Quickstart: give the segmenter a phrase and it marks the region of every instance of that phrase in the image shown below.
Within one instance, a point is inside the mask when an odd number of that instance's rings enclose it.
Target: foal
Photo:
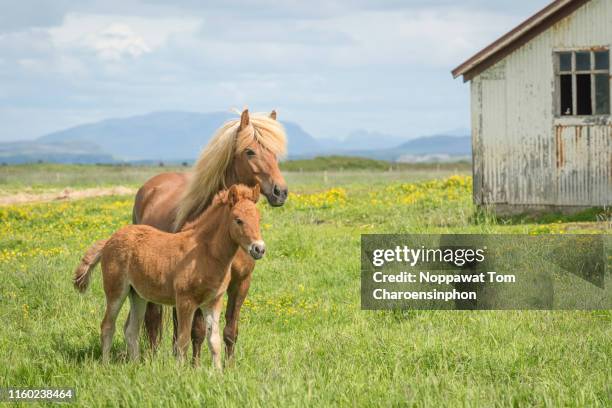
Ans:
[[[240,246],[256,260],[264,255],[265,245],[261,238],[259,223],[261,217],[255,203],[259,200],[259,187],[251,188],[241,185],[233,185],[230,189],[217,194],[209,208],[193,222],[190,227],[177,234],[166,233],[145,225],[129,225],[119,230],[107,240],[98,241],[87,252],[75,272],[74,287],[82,293],[87,289],[93,268],[101,259],[104,289],[107,303],[105,315],[101,325],[102,359],[108,361],[117,316],[125,299],[129,294],[131,309],[125,327],[125,335],[130,358],[137,359],[139,355],[138,335],[144,316],[147,302],[177,306],[178,332],[177,348],[178,356],[182,361],[189,346],[193,316],[196,308],[203,307],[207,329],[207,338],[214,366],[221,369],[219,319],[222,300],[230,279],[230,265]]]

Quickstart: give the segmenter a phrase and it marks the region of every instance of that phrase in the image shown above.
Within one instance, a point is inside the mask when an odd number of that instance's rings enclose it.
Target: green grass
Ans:
[[[76,188],[113,186],[117,185],[138,186],[146,179],[162,171],[182,171],[186,169],[179,167],[135,166],[109,165],[80,165],[50,164],[25,164],[27,165],[0,166],[0,194],[9,194],[19,192],[43,192],[61,189],[68,187]]]
[[[387,161],[368,159],[368,158],[344,156],[322,156],[311,159],[286,161],[281,163],[282,170],[287,171],[300,172],[304,171],[308,172],[319,171],[349,171],[354,170],[387,171],[392,170],[399,171],[422,171],[459,170],[466,172],[471,170],[471,163],[465,162],[435,163],[391,163]]]
[[[465,163],[427,164],[398,164],[358,158],[331,157],[308,160],[291,161],[280,163],[289,186],[312,186],[316,188],[324,186],[375,184],[378,180],[417,181],[445,177],[455,174],[469,174],[471,167]],[[59,191],[67,187],[74,188],[107,187],[119,185],[128,186],[137,188],[147,179],[158,173],[166,171],[187,171],[185,167],[167,166],[84,165],[44,164],[26,164],[28,165],[0,166],[0,196],[25,192],[38,193]]]
[[[219,374],[210,369],[207,352],[199,369],[178,365],[172,356],[170,323],[166,328],[160,352],[137,363],[126,362],[126,349],[120,324],[115,337],[112,364],[100,364],[99,325],[105,305],[99,269],[94,274],[91,289],[82,297],[71,286],[71,274],[85,248],[96,240],[107,236],[130,220],[132,197],[107,197],[68,202],[0,207],[0,386],[49,386],[76,387],[79,406],[364,406],[610,406],[612,389],[612,321],[610,312],[492,312],[424,311],[368,312],[360,310],[359,243],[361,233],[540,233],[547,225],[538,220],[523,219],[499,220],[473,209],[468,182],[465,178],[416,185],[404,183],[427,178],[427,173],[416,175],[409,172],[380,172],[374,176],[349,172],[338,175],[302,174],[303,179],[288,177],[293,195],[285,207],[273,209],[262,203],[264,236],[269,252],[256,268],[249,297],[243,309],[235,364]],[[601,232],[594,212],[576,232]],[[566,225],[555,218],[550,231],[559,232]],[[125,321],[127,304],[118,321]],[[434,171],[428,178],[442,176]]]

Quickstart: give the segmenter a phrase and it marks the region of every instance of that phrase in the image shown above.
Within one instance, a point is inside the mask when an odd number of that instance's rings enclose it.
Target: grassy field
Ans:
[[[466,174],[471,171],[471,165],[464,163],[420,164],[390,164],[386,162],[356,158],[328,157],[311,160],[298,160],[281,163],[281,167],[289,184],[302,189],[307,186],[315,187],[354,184],[374,184],[380,179],[386,181],[414,181],[445,177],[455,174]],[[59,191],[65,188],[77,188],[110,187],[120,185],[137,188],[148,178],[163,171],[185,171],[185,167],[171,166],[162,167],[156,166],[133,166],[111,165],[98,166],[86,165],[37,164],[33,165],[0,166],[0,196],[26,192],[39,193]]]
[[[503,220],[476,211],[471,203],[470,180],[465,173],[450,177],[454,169],[437,170],[299,172],[286,174],[292,194],[286,206],[274,210],[262,202],[263,232],[269,252],[258,264],[249,296],[243,309],[235,364],[219,375],[209,368],[207,354],[200,369],[177,365],[172,355],[170,328],[167,324],[160,352],[137,363],[128,363],[122,331],[118,327],[111,365],[100,364],[99,326],[104,307],[100,271],[94,272],[92,288],[82,297],[71,286],[71,275],[83,252],[93,241],[106,237],[130,220],[132,196],[117,196],[0,207],[0,386],[52,386],[76,388],[79,406],[337,406],[610,406],[612,395],[612,321],[610,312],[479,312],[437,311],[367,312],[360,310],[359,244],[362,233],[520,233],[531,234],[572,232],[609,233],[609,223],[599,221],[594,211],[571,218],[553,215],[539,220],[519,217]],[[3,195],[29,188],[33,190],[119,184],[136,186],[160,168],[105,168],[44,165],[0,168],[0,187]],[[125,306],[119,320],[124,321],[128,310]]]
[[[281,163],[281,169],[285,171],[296,172],[342,171],[353,171],[357,170],[378,171],[438,171],[442,170],[467,171],[471,171],[471,163],[465,162],[421,163],[391,163],[387,161],[369,159],[360,157],[340,156],[324,156],[303,160],[294,160],[286,161]]]

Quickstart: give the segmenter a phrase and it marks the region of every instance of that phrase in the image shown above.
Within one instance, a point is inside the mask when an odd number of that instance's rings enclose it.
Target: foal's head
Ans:
[[[232,240],[247,252],[256,260],[261,259],[265,252],[265,244],[261,237],[260,224],[260,214],[256,204],[259,198],[260,192],[259,184],[252,188],[242,185],[232,185],[227,194],[227,203],[230,209],[230,224],[229,229]]]

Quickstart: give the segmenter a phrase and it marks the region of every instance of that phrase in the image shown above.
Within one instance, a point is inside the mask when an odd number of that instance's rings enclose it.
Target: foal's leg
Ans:
[[[193,356],[192,357],[193,366],[199,366],[200,362],[201,348],[206,336],[206,327],[203,314],[200,308],[197,308],[194,314],[191,331],[192,349]],[[177,350],[177,346],[176,344],[178,335],[177,330],[178,325],[176,308],[173,308],[173,349],[176,355]]]
[[[162,329],[162,306],[154,303],[149,302],[146,307],[145,322],[145,327],[151,350],[156,351],[161,337]]]
[[[200,362],[201,348],[204,341],[206,337],[206,325],[205,321],[204,316],[201,309],[197,308],[195,312],[191,331],[193,362],[194,366],[199,366]]]
[[[175,356],[178,354],[177,346],[178,334],[178,321],[176,307],[172,307],[173,328],[173,335],[172,340],[173,352]]]
[[[124,331],[126,341],[128,348],[129,357],[133,360],[138,360],[140,352],[139,347],[139,337],[140,327],[142,326],[147,306],[147,302],[142,298],[132,289],[129,295],[130,303],[131,307],[127,323],[125,326]]]
[[[102,362],[108,362],[109,360],[111,347],[116,325],[116,320],[120,310],[128,294],[130,289],[129,285],[125,285],[125,288],[121,288],[117,291],[110,291],[105,287],[107,305],[104,317],[101,324]]]
[[[176,345],[177,356],[180,361],[184,361],[187,350],[189,346],[191,329],[194,313],[197,307],[196,303],[188,299],[177,298],[176,311],[177,309],[177,332],[178,330]]]
[[[222,302],[222,297],[220,296],[210,307],[206,309],[205,314],[207,337],[209,348],[211,353],[212,361],[214,368],[221,370],[222,369],[221,360],[221,340],[219,332],[219,320]]]
[[[232,360],[234,353],[234,349],[238,336],[238,324],[241,308],[249,290],[253,270],[255,265],[254,261],[249,262],[241,262],[236,264],[232,264],[232,277],[227,291],[228,297],[228,301],[225,314],[226,324],[224,330],[224,338],[226,353],[226,360]]]
[[[201,309],[197,308],[193,316],[193,322],[191,328],[191,346],[193,354],[193,365],[197,367],[200,365],[200,356],[202,349],[202,344],[206,338],[206,324],[204,321],[204,316]],[[172,308],[172,321],[174,328],[172,335],[172,345],[175,355],[177,351],[176,341],[178,337],[177,329],[178,325],[178,321],[176,317],[176,308]]]

